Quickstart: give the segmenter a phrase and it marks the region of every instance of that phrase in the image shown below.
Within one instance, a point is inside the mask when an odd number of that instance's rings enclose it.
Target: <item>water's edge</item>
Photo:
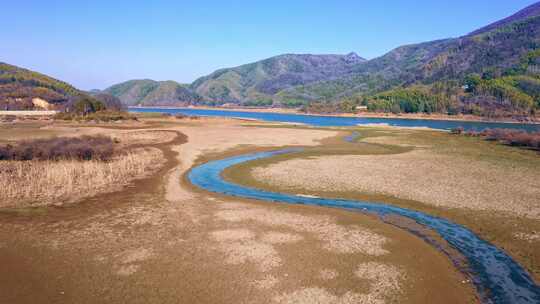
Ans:
[[[485,303],[540,303],[540,286],[536,285],[530,274],[507,254],[493,245],[483,240],[465,227],[442,218],[435,217],[421,212],[379,203],[338,199],[298,196],[272,192],[246,187],[223,180],[221,174],[224,169],[245,162],[286,153],[295,153],[297,149],[281,150],[243,155],[209,162],[193,168],[187,175],[191,183],[207,191],[256,200],[297,204],[324,206],[377,214],[382,217],[390,215],[395,215],[409,218],[426,227],[435,231],[449,244],[463,255],[467,260],[475,286]]]
[[[511,123],[446,120],[417,119],[397,118],[348,117],[308,115],[264,112],[252,112],[211,109],[171,108],[144,108],[130,107],[129,111],[139,113],[164,113],[171,114],[180,113],[193,116],[223,117],[247,119],[251,119],[272,122],[294,123],[325,127],[338,126],[378,125],[411,128],[427,128],[441,130],[448,130],[461,127],[465,130],[473,130],[480,131],[489,128],[504,128],[524,130],[529,132],[536,131],[540,131],[540,124],[529,124]]]

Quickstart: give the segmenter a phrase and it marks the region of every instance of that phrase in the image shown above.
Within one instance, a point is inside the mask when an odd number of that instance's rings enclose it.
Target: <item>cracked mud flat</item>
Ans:
[[[27,214],[0,213],[0,263],[5,266],[0,278],[0,303],[179,303],[428,303],[458,303],[475,301],[473,290],[454,269],[446,257],[412,235],[365,215],[324,208],[270,204],[214,195],[200,191],[182,181],[183,174],[202,157],[219,157],[231,149],[254,149],[287,145],[316,145],[320,139],[337,135],[335,131],[297,129],[245,128],[235,120],[203,119],[195,122],[169,122],[158,127],[180,131],[187,136],[185,144],[175,143],[169,147],[161,146],[168,163],[154,176],[137,182],[125,191],[103,195],[63,208],[51,208],[42,213]]]

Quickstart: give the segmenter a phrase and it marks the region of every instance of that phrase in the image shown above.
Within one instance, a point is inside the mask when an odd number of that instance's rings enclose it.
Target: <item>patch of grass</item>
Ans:
[[[1,161],[0,184],[3,188],[0,192],[0,207],[17,208],[24,208],[34,206],[45,206],[58,203],[73,202],[85,197],[89,197],[99,193],[111,192],[117,190],[133,180],[147,176],[157,171],[163,163],[163,155],[160,150],[153,148],[142,148],[117,156],[106,162],[99,160],[80,161],[75,159],[54,161]]]

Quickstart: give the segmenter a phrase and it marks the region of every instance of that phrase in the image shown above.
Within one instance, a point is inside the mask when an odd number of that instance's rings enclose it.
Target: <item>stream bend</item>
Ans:
[[[398,207],[382,203],[337,199],[299,196],[288,194],[272,192],[251,188],[225,181],[220,174],[227,168],[245,162],[270,157],[281,154],[297,152],[301,149],[288,149],[276,151],[263,152],[237,156],[205,163],[192,169],[187,175],[192,184],[211,192],[251,199],[273,202],[322,206],[358,211],[382,216],[391,215],[396,215],[409,218],[424,226],[436,231],[441,237],[466,258],[469,265],[473,282],[484,303],[540,303],[540,286],[536,285],[529,273],[501,249],[482,239],[465,227],[442,218],[436,217],[417,211]]]

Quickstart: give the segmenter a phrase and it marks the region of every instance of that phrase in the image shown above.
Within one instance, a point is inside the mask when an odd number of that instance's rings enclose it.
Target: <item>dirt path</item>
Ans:
[[[369,216],[332,209],[274,204],[236,199],[205,193],[187,184],[182,177],[195,163],[236,153],[287,145],[316,145],[320,139],[335,136],[337,132],[305,129],[247,128],[235,120],[203,119],[192,122],[167,122],[154,128],[182,132],[172,143],[154,145],[161,148],[167,160],[165,166],[153,177],[138,181],[124,191],[98,196],[70,207],[50,208],[43,212],[0,213],[0,265],[5,265],[0,276],[0,303],[302,303],[433,303],[459,303],[475,301],[473,290],[454,269],[447,258],[416,237]]]

